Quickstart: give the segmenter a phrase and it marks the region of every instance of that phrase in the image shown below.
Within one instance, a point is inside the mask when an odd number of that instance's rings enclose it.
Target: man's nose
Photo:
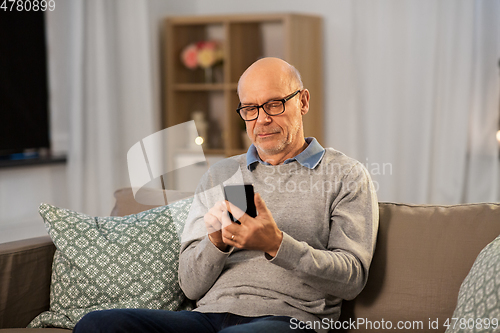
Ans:
[[[260,107],[257,120],[257,123],[267,123],[271,122],[271,116],[270,116],[265,112],[263,107]]]

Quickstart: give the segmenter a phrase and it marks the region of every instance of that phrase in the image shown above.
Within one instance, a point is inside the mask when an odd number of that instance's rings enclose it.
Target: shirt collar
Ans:
[[[284,164],[287,164],[296,161],[301,164],[301,165],[310,169],[314,169],[319,163],[324,155],[325,150],[314,137],[309,137],[304,140],[308,143],[308,145],[305,150],[296,156],[292,158],[285,160]],[[248,150],[246,155],[247,165],[248,170],[253,171],[255,168],[258,162],[265,165],[270,165],[269,163],[262,161],[257,152],[256,147],[252,144]]]

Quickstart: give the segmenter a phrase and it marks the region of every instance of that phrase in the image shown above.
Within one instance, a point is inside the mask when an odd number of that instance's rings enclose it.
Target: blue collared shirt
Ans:
[[[325,150],[314,137],[309,137],[304,140],[308,143],[308,145],[305,150],[296,156],[288,159],[283,162],[286,164],[296,161],[301,164],[301,165],[310,169],[314,169],[320,162],[325,154]],[[262,161],[257,152],[256,147],[252,144],[248,150],[246,155],[247,165],[248,170],[251,171],[255,169],[257,163],[261,163],[265,165],[272,165],[268,163],[263,161]]]

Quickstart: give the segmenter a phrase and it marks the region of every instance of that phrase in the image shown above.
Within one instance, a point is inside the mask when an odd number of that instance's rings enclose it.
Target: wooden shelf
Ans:
[[[191,120],[192,111],[202,111],[214,129],[204,149],[206,154],[220,154],[229,156],[246,152],[241,134],[244,129],[244,123],[235,111],[239,101],[236,91],[239,78],[246,68],[261,57],[272,56],[281,58],[293,65],[301,72],[304,87],[310,91],[312,96],[310,112],[304,117],[304,130],[306,136],[315,136],[321,143],[323,139],[323,114],[322,21],[320,17],[309,15],[287,14],[228,15],[173,17],[166,19],[164,51],[164,99],[163,127],[165,128]],[[216,83],[205,83],[205,73],[202,69],[192,70],[185,68],[180,59],[181,51],[190,43],[213,39],[219,40],[223,44],[224,58],[223,65],[218,67]]]

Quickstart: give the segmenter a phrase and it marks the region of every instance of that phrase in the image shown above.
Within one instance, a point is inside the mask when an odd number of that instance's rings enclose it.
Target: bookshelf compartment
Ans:
[[[304,118],[305,136],[315,136],[321,143],[323,138],[323,85],[321,17],[293,14],[271,14],[267,15],[228,15],[173,17],[166,20],[165,46],[164,53],[164,99],[163,128],[191,120],[193,111],[202,111],[209,125],[208,141],[202,146],[206,154],[223,154],[227,156],[244,153],[247,146],[242,135],[245,127],[244,123],[235,111],[239,102],[237,94],[237,82],[246,68],[261,57],[272,56],[281,58],[293,65],[301,72],[305,87],[309,89],[314,98],[309,112]],[[224,57],[223,62],[214,68],[214,79],[210,81],[205,80],[205,71],[199,68],[194,70],[186,68],[181,59],[181,53],[186,46],[202,40],[216,40],[222,43]]]
[[[224,26],[220,24],[196,25],[183,24],[172,27],[172,31],[173,37],[170,44],[173,52],[172,56],[175,68],[175,74],[174,83],[202,84],[209,83],[223,83],[223,63],[219,63],[211,69],[212,75],[212,79],[207,79],[207,71],[200,67],[193,69],[187,68],[183,62],[181,56],[182,52],[190,45],[205,41],[216,41],[220,43],[223,51],[225,46]]]

